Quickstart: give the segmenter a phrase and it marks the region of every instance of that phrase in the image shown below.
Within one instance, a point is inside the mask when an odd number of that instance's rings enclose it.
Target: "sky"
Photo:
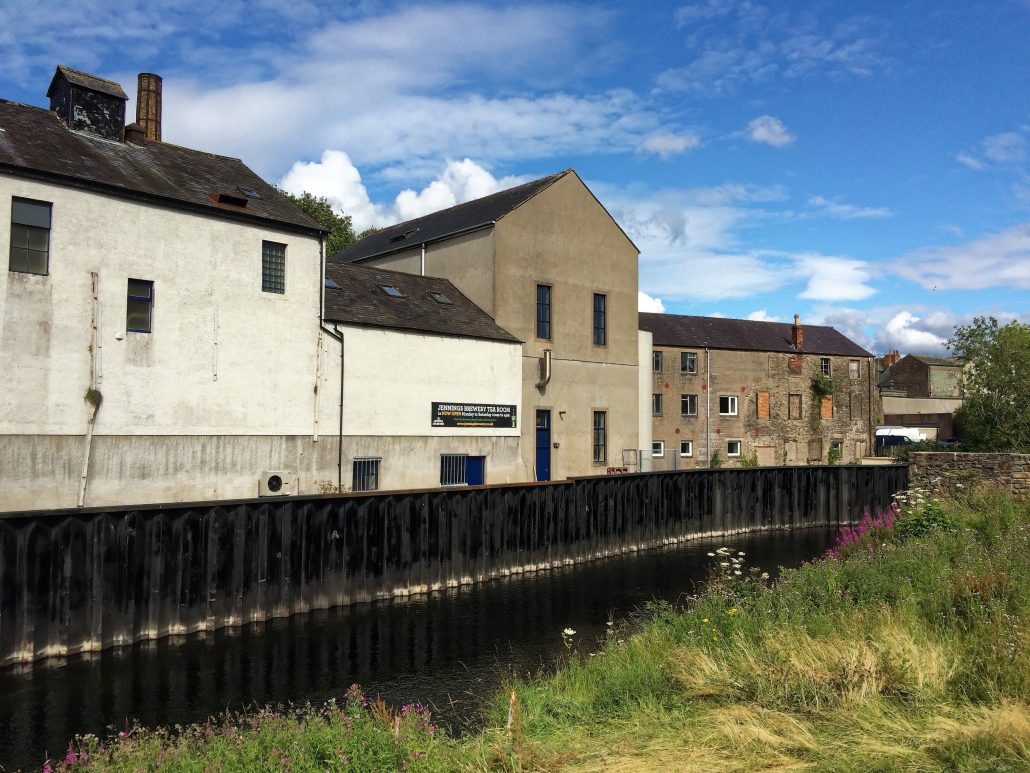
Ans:
[[[832,325],[873,352],[941,353],[954,327],[982,315],[1030,321],[1030,0],[852,2],[468,2],[452,3],[163,0],[152,4],[103,0],[5,0],[0,7],[0,98],[44,106],[47,86],[58,62],[121,82],[133,98],[137,72],[156,72],[164,78],[163,140],[241,158],[262,177],[291,191],[324,195],[360,229],[404,220],[573,167],[640,249],[640,310],[785,321]]]

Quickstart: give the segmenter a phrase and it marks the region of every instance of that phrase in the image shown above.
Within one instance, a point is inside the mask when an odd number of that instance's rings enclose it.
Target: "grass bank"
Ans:
[[[421,706],[405,707],[400,713],[367,701],[356,688],[326,708],[216,722],[175,733],[133,732],[107,742],[87,738],[71,748],[66,762],[54,761],[52,770],[511,770],[911,770],[1026,771],[1030,767],[1030,503],[988,491],[938,503],[917,495],[842,536],[832,557],[784,573],[775,585],[746,568],[746,557],[726,549],[710,556],[716,573],[708,590],[682,607],[654,606],[647,621],[631,630],[612,630],[596,652],[578,652],[571,632],[569,662],[553,677],[511,685],[489,705],[485,732],[456,740],[436,729]]]

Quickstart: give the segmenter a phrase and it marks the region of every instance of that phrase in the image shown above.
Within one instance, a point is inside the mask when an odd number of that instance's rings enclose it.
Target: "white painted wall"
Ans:
[[[85,433],[90,365],[91,271],[99,274],[101,322],[98,351],[99,387],[104,399],[94,427],[96,435],[311,435],[314,427],[314,389],[321,278],[319,244],[316,238],[0,175],[0,250],[7,261],[12,195],[53,202],[49,276],[0,272],[0,388],[0,435],[80,435]],[[129,277],[154,281],[153,333],[125,333],[127,281]],[[261,291],[261,240],[287,244],[285,295]]]

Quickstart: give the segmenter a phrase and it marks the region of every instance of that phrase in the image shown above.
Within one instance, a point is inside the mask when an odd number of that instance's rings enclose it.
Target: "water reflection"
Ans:
[[[337,609],[210,633],[153,642],[0,673],[0,761],[8,768],[41,766],[45,753],[62,758],[68,739],[77,733],[103,733],[109,724],[120,728],[134,717],[146,726],[194,723],[221,712],[277,702],[320,703],[343,692],[354,681],[398,704],[415,700],[433,704],[437,718],[457,730],[474,721],[480,701],[492,694],[507,674],[534,672],[551,666],[562,651],[561,629],[575,628],[577,642],[588,644],[603,636],[609,617],[622,618],[652,598],[675,601],[703,579],[711,560],[704,555],[716,545],[727,544],[747,553],[748,563],[772,572],[823,552],[835,531],[822,528],[718,538],[601,560],[588,564],[515,577],[423,597]]]

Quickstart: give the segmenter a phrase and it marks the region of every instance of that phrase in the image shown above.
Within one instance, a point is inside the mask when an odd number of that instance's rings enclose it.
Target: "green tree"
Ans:
[[[969,326],[957,326],[947,346],[966,362],[962,380],[964,400],[954,417],[965,448],[978,451],[1012,451],[1030,453],[1030,325],[1014,321],[1000,327],[997,319],[978,317]]]
[[[282,191],[295,205],[329,232],[327,240],[326,251],[327,258],[331,258],[339,251],[356,242],[358,238],[354,233],[351,215],[336,214],[327,198],[323,197],[318,197],[306,191],[299,195],[292,194]],[[373,229],[361,233],[362,237]]]

